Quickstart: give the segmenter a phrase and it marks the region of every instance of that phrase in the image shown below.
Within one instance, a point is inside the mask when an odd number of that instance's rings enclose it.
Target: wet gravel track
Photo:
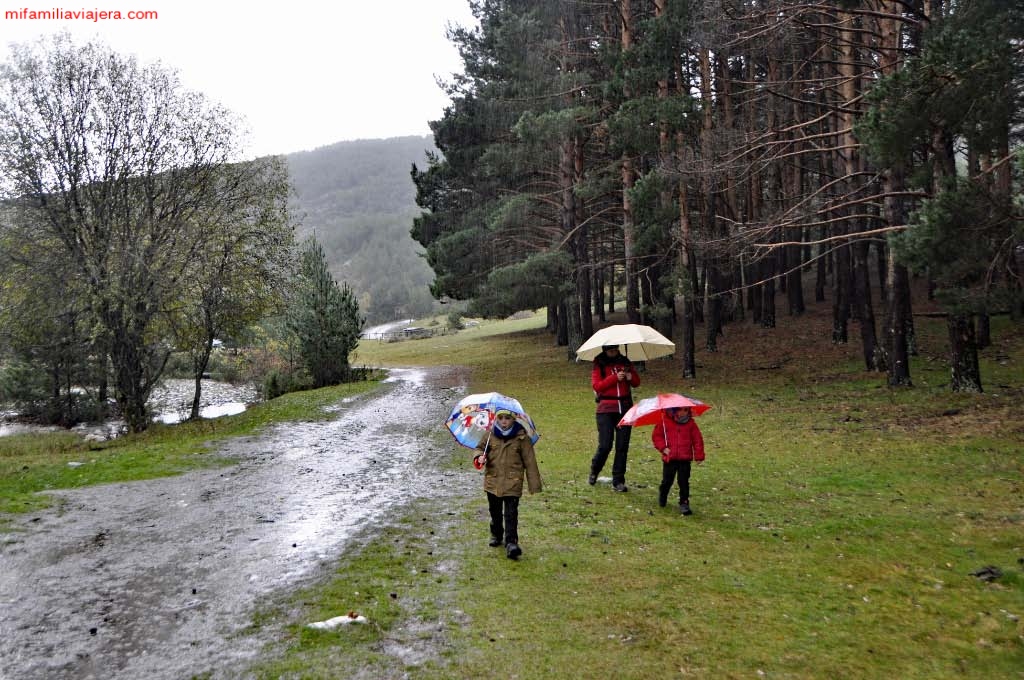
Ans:
[[[335,421],[282,424],[253,437],[231,440],[222,449],[240,459],[238,465],[169,478],[59,492],[61,508],[17,519],[11,532],[0,535],[0,679],[11,680],[186,678],[205,673],[212,678],[238,678],[268,640],[240,633],[261,601],[299,587],[332,566],[357,536],[385,524],[417,495],[445,493],[438,483],[465,487],[469,479],[430,473],[438,481],[421,479],[444,452],[435,435],[451,404],[464,392],[462,375],[453,369],[393,370],[391,382],[372,394],[337,404],[341,416]]]

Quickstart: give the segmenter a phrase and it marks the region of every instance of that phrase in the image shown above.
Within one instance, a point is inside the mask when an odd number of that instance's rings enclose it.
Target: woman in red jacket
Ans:
[[[594,486],[614,443],[615,453],[612,469],[612,486],[615,491],[626,492],[625,475],[631,431],[631,427],[616,427],[623,414],[633,405],[631,388],[639,386],[640,378],[632,363],[619,353],[618,345],[602,346],[602,352],[593,360],[592,387],[595,393],[598,446],[591,462],[588,483]]]
[[[689,503],[689,481],[691,469],[691,461],[702,462],[705,458],[704,444],[701,431],[692,416],[690,407],[667,409],[663,415],[661,424],[655,426],[652,433],[652,441],[656,449],[662,454],[663,466],[663,475],[659,490],[659,506],[665,507],[673,483],[678,477],[679,493],[679,508],[682,515],[692,515]]]

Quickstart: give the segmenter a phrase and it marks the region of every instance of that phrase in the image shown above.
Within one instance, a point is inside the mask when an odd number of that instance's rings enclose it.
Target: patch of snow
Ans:
[[[307,627],[315,629],[329,630],[340,626],[354,624],[366,623],[367,619],[363,616],[350,612],[349,614],[335,617],[323,621],[308,623]]]

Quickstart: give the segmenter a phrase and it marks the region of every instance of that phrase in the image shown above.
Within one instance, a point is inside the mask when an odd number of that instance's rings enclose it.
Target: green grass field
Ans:
[[[543,318],[484,324],[456,335],[393,344],[363,343],[358,361],[387,366],[458,363],[472,367],[471,391],[497,390],[520,398],[543,434],[537,448],[546,489],[522,500],[520,530],[525,556],[515,563],[489,547],[484,494],[459,505],[449,530],[423,536],[421,518],[438,513],[438,508],[415,508],[403,523],[342,563],[331,583],[297,595],[294,602],[259,623],[290,620],[283,656],[259,667],[260,677],[571,678],[1024,678],[1024,408],[1024,335],[1004,319],[994,326],[995,345],[982,353],[984,394],[951,394],[941,322],[919,321],[921,355],[912,362],[913,389],[890,390],[881,375],[864,373],[856,344],[835,347],[828,342],[829,319],[812,315],[798,321],[782,318],[774,332],[739,323],[726,327],[718,353],[698,352],[698,378],[684,381],[676,360],[649,361],[637,397],[682,390],[714,405],[700,420],[709,457],[691,476],[691,518],[655,503],[661,468],[647,428],[634,428],[628,474],[629,494],[614,494],[606,483],[588,487],[585,477],[596,439],[588,363],[571,363],[543,329]],[[309,631],[297,623],[355,607],[375,625],[330,632]],[[399,637],[409,647],[410,632],[427,654],[387,654]],[[471,457],[448,439],[454,466],[467,467]],[[971,574],[990,565],[1002,572],[990,582]]]
[[[524,557],[516,563],[488,546],[485,496],[427,498],[340,562],[333,576],[260,612],[252,626],[279,632],[279,641],[253,671],[261,678],[879,678],[1024,678],[1024,408],[1024,333],[1004,318],[993,324],[994,345],[982,352],[983,394],[949,393],[944,326],[933,319],[919,321],[921,354],[912,361],[913,389],[888,390],[881,375],[864,373],[856,345],[829,344],[829,319],[812,313],[798,321],[783,317],[773,332],[744,324],[727,325],[717,353],[698,352],[698,377],[683,381],[676,360],[649,361],[637,399],[663,391],[685,391],[714,406],[700,420],[709,456],[691,477],[692,517],[655,503],[661,467],[647,428],[634,429],[625,495],[585,481],[596,440],[588,363],[573,363],[543,329],[543,317],[481,324],[458,334],[398,343],[363,342],[353,363],[380,366],[461,364],[472,369],[471,391],[497,390],[520,398],[543,432],[537,450],[546,489],[522,500],[520,528]],[[219,438],[243,434],[270,422],[318,417],[324,406],[370,383],[282,397],[239,416],[166,428],[104,444],[88,444],[64,435],[0,439],[0,512],[27,511],[47,501],[34,491],[171,474],[200,465],[224,464],[206,444]],[[315,632],[302,624],[353,610],[368,617],[370,625]],[[449,469],[470,470],[470,453],[454,445],[439,422],[436,442],[450,450]],[[1002,573],[992,581],[971,575],[988,566]]]

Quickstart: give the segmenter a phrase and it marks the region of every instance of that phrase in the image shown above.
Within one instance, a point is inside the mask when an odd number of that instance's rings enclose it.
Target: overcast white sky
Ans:
[[[461,68],[457,52],[444,36],[448,24],[470,25],[474,22],[466,0],[319,0],[278,0],[255,4],[211,0],[9,0],[0,4],[0,58],[6,60],[8,44],[68,30],[78,41],[98,37],[119,52],[134,54],[144,61],[160,60],[178,70],[186,87],[200,91],[246,118],[249,128],[247,156],[295,152],[347,140],[430,134],[427,121],[439,118],[447,101],[435,81],[435,75],[446,79]],[[77,12],[98,10],[158,12],[156,20],[10,19],[2,12],[23,10]]]

